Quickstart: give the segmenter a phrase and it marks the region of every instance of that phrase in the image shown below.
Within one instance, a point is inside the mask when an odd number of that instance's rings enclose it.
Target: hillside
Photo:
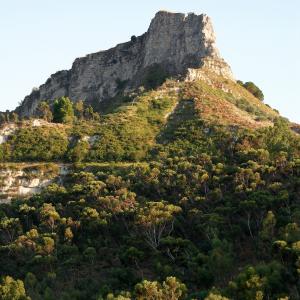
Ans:
[[[120,97],[106,114],[101,114],[99,120],[77,119],[72,124],[54,123],[39,119],[1,125],[2,194],[0,234],[1,240],[1,274],[23,280],[28,295],[33,299],[202,299],[218,299],[220,293],[227,299],[298,299],[298,243],[300,239],[299,218],[299,166],[300,138],[291,128],[295,127],[237,83],[216,75],[205,70],[205,80],[168,80],[154,90],[144,91],[140,89],[129,95]],[[4,285],[13,284],[7,276]],[[9,205],[4,202],[13,197]]]
[[[204,15],[159,12],[153,20],[148,31],[140,37],[133,37],[130,42],[76,60],[71,70],[56,73],[46,83],[29,95],[15,111],[0,114],[0,299],[15,300],[88,300],[230,300],[300,300],[300,125],[291,123],[263,101],[263,93],[254,83],[237,81],[215,47],[215,39],[210,19]]]
[[[111,113],[101,115],[100,121],[77,120],[73,126],[37,120],[33,122],[27,121],[20,122],[17,126],[12,124],[3,126],[2,137],[6,135],[5,131],[13,133],[12,137],[5,143],[1,144],[0,153],[3,161],[51,161],[55,160],[68,162],[77,161],[141,161],[150,159],[152,150],[158,145],[167,143],[166,134],[173,135],[176,128],[184,121],[200,120],[199,129],[212,126],[223,127],[235,127],[239,130],[252,130],[272,126],[274,121],[280,118],[279,114],[259,100],[238,84],[215,75],[211,75],[209,82],[201,81],[184,81],[168,80],[160,87],[155,90],[150,91],[133,93],[116,101],[115,106],[110,108]],[[79,146],[82,150],[79,157],[71,157]]]

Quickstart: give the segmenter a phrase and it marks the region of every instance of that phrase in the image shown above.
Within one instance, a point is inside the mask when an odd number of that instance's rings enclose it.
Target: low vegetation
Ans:
[[[204,82],[190,82],[185,83],[169,80],[161,87],[156,90],[145,91],[141,89],[136,93],[126,96],[126,101],[112,112],[108,114],[99,115],[91,106],[85,106],[83,102],[79,101],[74,104],[68,98],[64,97],[56,100],[52,109],[47,102],[41,102],[36,115],[46,121],[42,126],[22,126],[22,121],[18,130],[7,142],[0,145],[0,161],[50,161],[54,160],[68,162],[93,161],[103,162],[108,161],[143,161],[151,159],[152,154],[159,145],[165,143],[164,138],[167,132],[171,130],[171,136],[183,120],[200,120],[202,127],[221,126],[235,126],[249,130],[270,126],[279,117],[278,113],[263,104],[238,85],[217,77],[213,79],[210,85]],[[156,69],[148,73],[157,78]],[[58,122],[60,126],[53,126]]]

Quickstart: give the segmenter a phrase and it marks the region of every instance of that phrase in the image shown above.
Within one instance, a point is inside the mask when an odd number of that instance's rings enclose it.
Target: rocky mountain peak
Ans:
[[[204,78],[201,69],[205,67],[223,77],[233,80],[231,69],[221,57],[215,43],[216,39],[211,20],[207,15],[197,15],[193,13],[188,14],[159,11],[152,20],[148,31],[140,37],[133,36],[130,42],[119,44],[115,47],[105,51],[97,52],[75,60],[71,69],[55,73],[42,85],[28,96],[16,110],[21,116],[31,116],[35,111],[40,101],[45,100],[51,102],[59,96],[68,96],[73,101],[83,100],[92,104],[100,110],[109,101],[113,101],[113,98],[121,92],[129,91],[145,84],[149,76],[153,76],[155,69],[167,76],[185,76],[190,80]]]
[[[147,35],[147,42],[145,64],[159,63],[167,59],[171,60],[175,57],[179,58],[178,64],[178,68],[185,68],[187,63],[199,65],[199,63],[203,57],[210,56],[219,58],[219,54],[215,44],[215,36],[211,20],[207,15],[197,15],[193,13],[188,14],[165,12],[167,11],[160,11],[155,16],[150,25]],[[190,57],[192,58],[189,62],[185,61]]]

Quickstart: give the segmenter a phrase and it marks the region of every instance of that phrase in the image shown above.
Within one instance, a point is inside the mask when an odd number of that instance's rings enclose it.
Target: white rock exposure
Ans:
[[[67,165],[62,164],[57,166],[57,172],[39,170],[35,168],[25,170],[24,168],[20,167],[7,167],[0,169],[0,203],[7,202],[12,198],[17,197],[23,197],[38,193],[45,187],[54,182],[61,182],[65,176],[69,174],[69,170]]]
[[[174,13],[159,11],[153,19],[147,32],[141,36],[137,37],[133,36],[130,42],[120,44],[108,50],[90,54],[85,57],[76,59],[71,69],[55,73],[46,82],[24,99],[23,103],[16,110],[21,116],[29,116],[33,114],[40,100],[47,100],[52,101],[59,96],[68,96],[74,101],[83,100],[94,104],[99,108],[104,105],[106,101],[110,101],[122,90],[128,91],[141,85],[151,68],[159,66],[167,74],[171,76],[180,75],[185,75],[188,69],[197,69],[204,66],[209,67],[212,71],[229,79],[234,79],[230,68],[220,56],[215,44],[215,36],[211,20],[205,15]]]
[[[0,127],[0,144],[2,144],[6,142],[10,136],[14,133],[17,128],[17,125],[13,123],[7,123],[9,124],[5,124],[1,129]]]

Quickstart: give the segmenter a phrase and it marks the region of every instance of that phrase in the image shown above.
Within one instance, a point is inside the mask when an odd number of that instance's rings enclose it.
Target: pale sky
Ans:
[[[132,35],[140,35],[146,31],[155,13],[162,9],[178,12],[206,13],[212,18],[217,36],[217,44],[223,57],[231,66],[235,77],[244,81],[253,81],[264,91],[266,103],[279,110],[283,116],[300,124],[300,0],[254,0],[250,1],[234,0],[153,0],[149,1],[135,0],[110,0],[0,0],[0,110],[13,109],[32,89],[44,83],[49,76],[59,70],[70,68],[75,58],[112,47],[119,43],[128,41]]]

